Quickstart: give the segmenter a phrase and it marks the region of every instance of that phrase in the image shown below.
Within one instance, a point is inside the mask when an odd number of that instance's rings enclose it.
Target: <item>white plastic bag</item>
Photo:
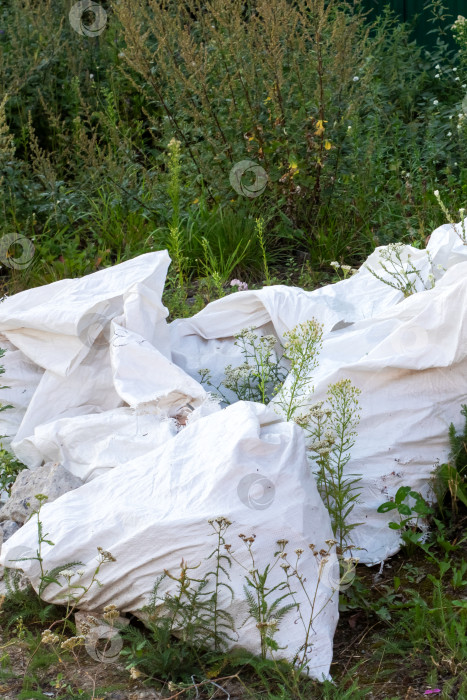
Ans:
[[[280,564],[285,562],[273,554],[279,550],[278,540],[286,539],[288,559],[295,564],[297,557],[293,550],[303,550],[299,563],[299,571],[306,581],[307,597],[295,578],[290,579],[303,620],[307,623],[311,614],[314,619],[310,642],[309,673],[318,678],[328,675],[332,654],[332,641],[337,619],[337,590],[339,583],[335,553],[326,561],[312,555],[311,544],[318,550],[330,548],[325,541],[332,538],[330,519],[319,496],[307,462],[302,430],[294,424],[282,422],[274,411],[260,404],[240,402],[228,408],[194,420],[164,445],[143,456],[116,467],[85,485],[44,506],[40,515],[43,528],[55,545],[42,545],[43,568],[49,570],[72,561],[82,561],[84,574],[80,582],[85,586],[89,585],[97,563],[97,546],[111,552],[117,563],[104,565],[98,575],[101,586],[93,585],[80,602],[79,608],[96,611],[112,603],[121,611],[137,611],[145,604],[156,578],[166,570],[179,576],[181,560],[198,567],[192,575],[201,581],[213,567],[213,561],[207,559],[217,542],[207,521],[222,516],[233,522],[225,537],[235,558],[230,571],[233,600],[225,587],[221,587],[219,605],[234,617],[236,630],[234,646],[241,646],[256,654],[260,654],[260,639],[255,620],[249,617],[243,586],[253,567],[262,573],[268,564],[275,564],[267,580],[270,587],[288,578]],[[36,521],[35,517],[6,542],[2,550],[2,563],[23,568],[36,589],[41,581],[37,561],[13,561],[34,552],[37,546]],[[290,611],[280,624],[276,638],[280,650],[277,654],[290,660],[306,640],[306,627],[296,609]],[[68,587],[63,577],[63,589],[52,583],[42,595],[48,601],[59,603]],[[257,535],[253,563],[240,537]],[[168,577],[162,585],[163,592],[175,593],[176,584]],[[312,613],[309,600],[314,600]]]
[[[86,583],[96,564],[97,545],[110,550],[119,563],[101,570],[102,588],[91,590],[82,604],[90,610],[114,603],[123,610],[135,610],[143,605],[155,577],[165,568],[175,571],[183,557],[202,566],[208,552],[207,519],[218,516],[230,518],[235,552],[241,557],[237,535],[255,533],[258,539],[258,568],[266,567],[278,539],[288,539],[292,547],[304,550],[302,562],[311,589],[320,580],[322,603],[329,601],[313,627],[316,635],[310,674],[320,677],[328,672],[337,611],[335,598],[328,595],[339,586],[332,558],[320,574],[308,543],[320,547],[331,537],[330,524],[306,460],[303,435],[296,425],[281,421],[274,408],[241,402],[221,411],[200,384],[198,370],[207,367],[220,382],[226,364],[242,362],[233,335],[248,326],[283,339],[284,332],[313,317],[324,325],[324,341],[310,403],[325,397],[328,385],[345,377],[362,390],[359,435],[346,471],[360,476],[360,500],[351,517],[361,524],[353,532],[357,557],[372,564],[398,551],[398,535],[387,527],[388,517],[375,511],[404,484],[427,496],[432,466],[448,454],[448,423],[460,424],[460,404],[467,399],[467,247],[452,226],[442,226],[433,233],[426,252],[405,246],[400,256],[407,269],[414,263],[429,288],[430,274],[437,283],[431,291],[418,279],[416,294],[410,297],[377,279],[363,266],[356,276],[311,292],[280,286],[234,294],[209,305],[195,317],[166,324],[161,298],[168,258],[166,252],[149,254],[79,280],[68,280],[14,296],[0,304],[0,328],[10,343],[3,382],[8,386],[10,373],[14,408],[6,420],[15,453],[33,469],[49,458],[60,460],[67,469],[90,482],[43,508],[44,528],[55,545],[44,550],[46,568],[82,559]],[[36,532],[33,520],[11,537],[2,549],[2,563],[36,551]],[[304,639],[291,616],[280,626],[278,641],[288,659]],[[252,621],[240,629],[238,643],[258,652],[258,631]],[[238,622],[246,616],[240,579],[235,581],[236,604],[225,602]],[[171,418],[188,409],[193,411],[187,427],[179,430]],[[37,566],[31,561],[15,565],[23,567],[37,588]],[[381,248],[366,263],[381,275]],[[49,587],[46,599],[57,600],[62,589]],[[267,488],[262,495],[250,496],[250,487]]]
[[[5,375],[7,387],[10,383],[15,395],[5,393],[5,399],[10,399],[15,410],[0,413],[0,432],[12,437],[12,447],[19,458],[32,469],[49,458],[58,431],[62,429],[62,421],[87,416],[88,442],[100,433],[103,421],[108,423],[108,439],[121,429],[121,419],[110,422],[115,410],[126,405],[138,408],[150,403],[150,410],[158,409],[163,415],[174,414],[189,401],[196,406],[206,399],[206,393],[203,388],[172,363],[168,327],[165,320],[167,312],[161,300],[169,258],[166,251],[147,254],[80,279],[65,280],[20,293],[0,303],[0,329],[21,361],[20,371],[13,364],[14,358],[11,354],[4,358],[10,368]],[[130,460],[140,452],[128,441],[118,461]],[[91,460],[97,470],[108,467],[108,462],[99,465],[97,454]],[[84,464],[82,473],[92,474],[93,470]],[[108,418],[90,416],[110,411]],[[24,380],[24,389],[15,388],[17,383]],[[21,402],[20,390],[29,401]],[[72,450],[63,444],[64,452]],[[55,428],[51,423],[60,422]]]
[[[315,392],[308,397],[309,404],[325,399],[328,386],[341,379],[349,379],[361,390],[360,403],[362,408],[357,441],[346,469],[346,475],[361,474],[359,503],[349,521],[362,524],[351,533],[356,555],[367,564],[381,562],[400,548],[399,534],[387,526],[393,514],[377,514],[377,507],[394,496],[399,486],[406,485],[431,498],[430,481],[436,464],[446,460],[449,452],[448,428],[450,423],[461,426],[460,406],[467,400],[467,247],[460,238],[461,227],[458,223],[456,230],[450,225],[442,226],[432,234],[426,251],[403,245],[400,257],[406,268],[415,267],[426,285],[415,275],[409,276],[418,291],[407,299],[399,290],[377,279],[367,268],[371,268],[390,282],[395,282],[381,267],[381,256],[388,248],[378,248],[368,259],[357,274],[343,281],[310,292],[281,286],[233,294],[209,305],[193,318],[175,321],[171,325],[172,351],[177,363],[195,378],[200,367],[212,368],[213,384],[220,384],[226,364],[240,365],[243,360],[232,336],[246,326],[256,327],[258,333],[274,332],[281,341],[285,330],[314,317],[324,326],[323,345],[314,383]]]

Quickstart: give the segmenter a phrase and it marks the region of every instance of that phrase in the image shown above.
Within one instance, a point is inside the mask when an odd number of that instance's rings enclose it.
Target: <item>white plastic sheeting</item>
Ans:
[[[191,575],[201,580],[216,566],[207,557],[216,546],[208,520],[227,514],[232,524],[226,536],[236,560],[229,571],[235,598],[222,586],[218,605],[233,616],[237,627],[231,647],[241,646],[255,653],[260,653],[259,634],[255,622],[248,614],[243,588],[245,576],[254,567],[246,549],[238,535],[256,535],[254,566],[262,573],[268,564],[277,563],[267,581],[271,587],[287,579],[274,554],[278,549],[277,540],[288,539],[290,559],[295,562],[294,548],[304,549],[299,571],[306,579],[312,600],[316,589],[309,672],[318,677],[327,676],[332,656],[332,640],[337,620],[337,580],[332,579],[337,558],[332,556],[320,573],[319,563],[308,546],[311,542],[319,549],[328,549],[325,540],[332,537],[329,517],[319,496],[308,465],[303,436],[298,426],[281,421],[273,410],[260,404],[239,402],[225,410],[217,410],[201,418],[195,411],[187,426],[172,439],[142,456],[122,464],[43,508],[40,514],[44,529],[55,544],[42,546],[45,565],[48,570],[71,560],[83,562],[85,575],[79,583],[88,586],[97,564],[97,546],[110,551],[117,561],[102,567],[98,577],[102,586],[93,585],[80,603],[81,609],[98,610],[113,603],[122,611],[136,611],[144,605],[157,577],[166,569],[179,576],[181,559],[191,566],[199,566]],[[35,517],[7,542],[2,553],[6,563],[29,556],[36,537],[36,521]],[[305,630],[296,613],[292,611],[282,622],[277,639],[289,659],[305,641]],[[24,561],[20,565],[36,587],[39,582],[38,561]],[[309,600],[297,584],[292,582],[305,621],[311,613]],[[54,585],[47,588],[44,598],[59,603],[64,590]],[[171,579],[166,579],[160,591],[176,593],[176,587]],[[255,480],[263,487],[255,490]]]
[[[345,473],[361,475],[359,502],[348,521],[363,524],[353,531],[352,540],[361,561],[370,565],[381,562],[400,548],[399,532],[387,528],[392,515],[377,514],[376,509],[396,493],[399,486],[408,485],[431,499],[430,481],[435,464],[446,460],[449,452],[448,427],[451,422],[460,427],[460,405],[467,400],[467,245],[462,241],[462,226],[443,225],[433,233],[426,250],[404,246],[401,258],[415,267],[429,288],[429,275],[433,275],[436,286],[431,290],[412,274],[418,292],[407,299],[401,292],[376,278],[367,268],[392,281],[380,266],[382,248],[377,248],[355,276],[311,292],[283,286],[278,286],[244,292],[213,302],[193,318],[178,320],[171,324],[173,355],[176,362],[195,378],[200,367],[210,367],[214,385],[221,381],[226,363],[241,364],[241,355],[230,336],[246,326],[256,327],[261,332],[274,332],[281,340],[285,331],[313,317],[324,325],[324,338],[319,368],[315,371],[314,393],[308,397],[310,403],[325,399],[328,386],[341,379],[350,379],[360,390],[361,417],[358,439]]]
[[[169,260],[166,252],[152,253],[78,280],[66,280],[18,294],[0,304],[0,331],[9,342],[4,383],[11,386],[8,400],[16,410],[0,414],[9,424],[1,432],[11,436],[14,451],[31,469],[53,459],[89,483],[43,508],[45,527],[56,546],[45,552],[46,569],[74,558],[85,562],[88,575],[98,546],[111,550],[120,563],[108,569],[103,587],[85,602],[89,608],[112,602],[129,611],[140,605],[160,570],[206,554],[205,518],[227,515],[242,532],[248,527],[267,543],[265,557],[276,537],[317,543],[329,536],[329,520],[318,506],[315,485],[305,467],[301,430],[271,417],[273,410],[242,402],[221,411],[198,381],[198,370],[207,367],[220,382],[225,364],[242,362],[232,336],[247,326],[279,337],[298,323],[314,318],[324,325],[324,340],[310,404],[325,397],[328,385],[345,377],[362,390],[359,435],[346,473],[362,475],[360,500],[351,517],[361,525],[352,532],[359,558],[366,563],[380,562],[399,549],[398,533],[387,528],[388,516],[376,514],[377,507],[405,484],[427,495],[433,465],[448,455],[448,423],[460,424],[460,406],[467,394],[467,247],[453,227],[447,224],[433,232],[427,251],[404,246],[402,258],[419,269],[425,281],[433,273],[437,286],[428,290],[418,283],[418,293],[410,297],[375,278],[364,266],[353,277],[311,292],[281,285],[233,294],[211,304],[191,319],[176,320],[168,327],[161,297]],[[276,496],[266,509],[244,508],[237,489],[247,460],[248,470],[270,480]],[[17,546],[35,548],[33,524],[26,525],[9,540],[2,551],[3,562]],[[277,639],[290,657],[301,641],[286,624]],[[331,601],[325,629],[315,628],[319,640],[332,638],[336,600]],[[330,660],[328,642],[317,641],[319,676]],[[195,409],[187,426],[181,430],[172,419],[188,404]],[[368,259],[366,264],[381,273],[379,248]],[[255,642],[244,628],[238,642],[255,650]],[[277,443],[277,450],[262,460],[263,450]],[[30,579],[37,585],[37,572],[29,570]],[[131,515],[142,506],[143,519]],[[308,581],[314,585],[316,575],[310,569]],[[284,473],[291,480],[285,488]]]
[[[38,467],[50,452],[59,448],[54,438],[59,434],[48,424],[68,418],[88,417],[88,426],[94,422],[90,416],[129,405],[144,411],[144,404],[148,403],[147,411],[174,413],[189,400],[195,407],[207,397],[203,388],[171,362],[166,310],[161,299],[169,258],[166,251],[144,255],[113,268],[97,272],[82,279],[64,280],[36,289],[28,290],[5,300],[0,306],[0,333],[21,352],[22,372],[33,363],[37,372],[42,372],[39,383],[26,384],[27,393],[33,392],[12,443],[16,454],[31,468]],[[4,396],[11,404],[21,406],[23,386],[16,379],[9,395]],[[122,428],[119,413],[114,413],[115,424],[108,426],[107,440]],[[95,416],[97,434],[102,435],[101,424],[107,419]],[[90,477],[87,461],[81,473],[75,473],[82,478]],[[10,385],[7,354],[5,360],[5,384]],[[117,464],[124,456],[116,444],[115,457]],[[12,422],[7,410],[0,418]],[[139,454],[130,450],[125,456],[129,459]],[[95,442],[92,428],[89,433],[89,441]],[[1,425],[2,434],[13,435]],[[72,445],[63,444],[65,453]],[[103,466],[96,462],[96,469],[101,470]]]

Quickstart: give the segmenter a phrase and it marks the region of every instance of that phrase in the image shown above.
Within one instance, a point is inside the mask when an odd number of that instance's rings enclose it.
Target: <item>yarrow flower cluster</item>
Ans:
[[[134,667],[132,667],[129,672],[130,672],[130,676],[132,680],[136,680],[143,676],[143,673],[136,668]]]
[[[90,614],[87,614],[85,618],[81,621],[79,626],[81,634],[85,636],[89,634],[93,628],[97,627],[101,625],[101,620]]]
[[[302,427],[307,427],[312,420],[318,420],[322,419],[331,415],[331,409],[327,408],[323,409],[324,401],[319,401],[314,404],[310,406],[306,412],[294,418],[295,422]]]
[[[104,550],[102,547],[98,546],[97,548],[99,555],[101,559],[101,563],[114,562],[116,561],[115,557],[108,551]]]
[[[238,383],[245,379],[251,374],[252,368],[248,363],[244,363],[236,367],[232,367],[232,365],[227,365],[225,369],[225,378],[223,383],[226,388],[234,391],[238,385]]]
[[[315,452],[322,457],[329,455],[333,446],[336,442],[336,438],[331,431],[326,431],[323,438],[319,440],[314,442],[308,446],[308,450]]]
[[[220,529],[231,527],[232,523],[229,519],[223,516],[220,516],[216,518],[212,518],[208,520],[208,523],[213,526],[214,526],[215,523]]]
[[[59,573],[59,577],[60,576],[70,581],[74,574],[72,571],[68,570],[64,570]]]
[[[334,268],[337,273],[340,269],[343,273],[344,279],[350,274],[355,274],[359,271],[358,270],[357,268],[353,268],[349,265],[343,264],[341,264],[337,261],[331,261],[330,266]]]
[[[116,606],[114,604],[110,604],[104,607],[103,619],[109,622],[111,622],[117,618],[119,617],[120,613]]]
[[[43,631],[41,637],[41,642],[46,645],[51,644],[56,644],[60,641],[60,637],[52,632],[50,629],[46,629],[48,630]]]
[[[256,534],[253,534],[249,536],[247,536],[242,533],[237,536],[242,540],[242,541],[248,545],[249,544],[253,544],[256,538]]]
[[[61,644],[61,648],[70,651],[74,649],[74,648],[83,644],[86,636],[82,635],[71,637],[65,640]]]

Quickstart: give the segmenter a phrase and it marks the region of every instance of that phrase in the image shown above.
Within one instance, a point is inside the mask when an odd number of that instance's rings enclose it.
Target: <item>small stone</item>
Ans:
[[[7,541],[20,527],[20,524],[12,520],[6,520],[0,523],[0,529],[3,535],[3,542]]]
[[[10,497],[0,511],[0,521],[13,521],[23,524],[38,507],[37,494],[42,494],[48,497],[47,502],[52,502],[69,491],[77,488],[83,484],[82,480],[65,470],[60,464],[50,462],[34,470],[26,469],[20,472],[12,488]]]

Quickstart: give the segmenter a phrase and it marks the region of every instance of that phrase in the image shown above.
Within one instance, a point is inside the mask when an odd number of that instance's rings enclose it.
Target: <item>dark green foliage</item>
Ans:
[[[449,430],[449,436],[451,448],[451,460],[453,465],[462,476],[465,476],[467,469],[467,405],[463,405],[462,408],[461,413],[465,420],[462,431],[458,434],[456,431],[455,426],[451,423]]]
[[[7,450],[2,448],[0,442],[0,491],[5,491],[9,494],[18,474],[27,467],[15,457],[12,453]]]
[[[231,636],[233,623],[231,618],[226,612],[217,609],[213,593],[206,591],[208,580],[201,581],[182,579],[183,569],[176,594],[160,594],[159,589],[166,576],[162,576],[156,581],[149,604],[142,610],[148,631],[143,631],[137,627],[131,625],[120,632],[129,645],[121,651],[129,660],[128,667],[136,667],[151,678],[178,681],[189,681],[192,676],[201,677],[205,674],[208,667],[219,661],[221,657],[220,650],[225,648],[225,641]],[[214,613],[218,617],[214,625]]]
[[[4,578],[6,586],[6,595],[1,608],[1,616],[2,624],[6,629],[10,629],[21,620],[26,625],[44,625],[63,618],[63,609],[55,605],[44,602],[30,585],[20,585],[22,574],[19,570],[5,568]]]
[[[168,50],[144,70],[130,43],[147,40],[147,51],[159,50],[154,13],[159,3],[123,2],[108,11],[107,29],[96,39],[81,37],[70,27],[62,2],[41,0],[36,3],[4,3],[0,15],[5,31],[0,37],[3,58],[0,83],[7,97],[0,141],[0,163],[4,194],[0,210],[1,231],[26,235],[35,247],[35,258],[26,270],[1,270],[13,290],[86,273],[168,245],[168,227],[173,218],[173,204],[168,196],[167,145],[172,136],[180,140],[182,157],[179,223],[186,271],[200,302],[213,295],[197,287],[210,282],[213,255],[225,289],[231,275],[255,284],[262,281],[261,249],[253,228],[256,217],[264,216],[266,253],[274,278],[283,273],[286,261],[295,260],[293,275],[297,280],[305,256],[313,274],[326,278],[332,260],[358,265],[377,243],[403,240],[418,245],[444,219],[431,192],[439,188],[449,209],[460,207],[467,196],[467,157],[464,126],[456,127],[465,91],[452,69],[460,64],[461,54],[440,43],[428,53],[413,41],[408,27],[386,12],[375,16],[370,37],[366,36],[368,25],[355,4],[334,2],[324,20],[320,44],[315,33],[316,20],[305,12],[300,22],[309,34],[293,26],[294,1],[287,12],[274,0],[263,28],[258,25],[257,2],[247,3],[241,18],[247,30],[227,31],[234,16],[224,15],[227,29],[212,30],[213,21],[204,13],[185,11],[185,4],[167,3],[165,33]],[[239,195],[230,187],[229,172],[234,162],[247,158],[263,165],[269,177],[265,193],[253,199]],[[197,49],[192,62],[185,53],[185,25]],[[202,55],[200,43],[210,47],[206,66],[193,65]],[[312,2],[310,13],[320,13],[319,3]],[[175,296],[169,297],[178,310],[183,306]],[[130,20],[137,23],[132,40]],[[175,274],[168,281],[176,292]]]
[[[436,469],[434,477],[434,489],[436,494],[438,505],[442,515],[445,513],[446,505],[446,501],[450,499],[450,511],[452,519],[456,519],[458,512],[458,501],[467,508],[467,486],[466,482],[467,470],[467,405],[462,405],[461,413],[465,420],[464,426],[458,434],[455,426],[451,423],[449,429],[449,438],[451,450],[449,462],[439,465]]]

